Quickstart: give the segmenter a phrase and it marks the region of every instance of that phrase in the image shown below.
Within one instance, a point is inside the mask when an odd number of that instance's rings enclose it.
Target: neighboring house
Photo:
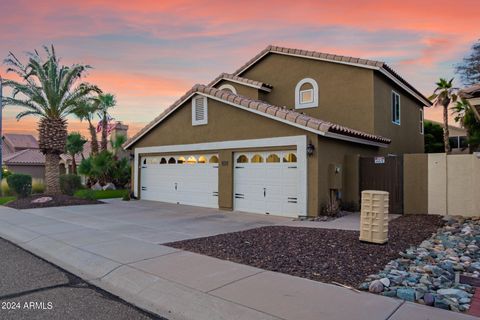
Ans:
[[[27,149],[39,149],[38,143],[34,136],[26,134],[14,134],[6,133],[3,137],[3,145],[2,154],[5,155],[21,151]]]
[[[424,149],[423,128],[423,107],[431,105],[430,101],[383,62],[327,54],[310,51],[269,46],[232,74],[222,74],[208,85],[196,85],[125,144],[134,154],[133,187],[134,194],[143,199],[233,210],[289,216],[316,216],[332,198],[340,197],[345,201],[359,202],[359,186],[358,155],[371,156],[410,153],[422,153]]]
[[[41,153],[39,149],[26,149],[13,153],[7,154],[3,159],[4,164],[8,170],[14,173],[21,173],[30,175],[36,179],[44,179],[45,173],[45,156]]]
[[[467,100],[473,108],[473,110],[479,122],[480,120],[480,83],[479,83],[463,89],[460,92],[460,96],[463,98],[467,99]]]
[[[466,129],[457,126],[449,125],[449,140],[452,153],[462,153],[469,154],[467,138],[467,133]],[[432,120],[427,120],[433,123],[440,125],[443,129],[445,123],[439,122]],[[443,141],[442,144],[443,146]]]

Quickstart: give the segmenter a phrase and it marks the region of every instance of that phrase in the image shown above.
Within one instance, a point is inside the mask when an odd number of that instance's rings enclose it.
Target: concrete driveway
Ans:
[[[44,227],[54,230],[56,224],[63,222],[68,223],[72,229],[69,235],[76,232],[75,227],[71,227],[76,225],[108,232],[110,236],[114,234],[119,236],[128,237],[147,242],[158,244],[244,230],[264,226],[292,223],[291,218],[278,217],[247,213],[229,212],[205,208],[148,201],[132,201],[128,202],[117,200],[108,200],[107,204],[21,210],[24,212],[52,219],[52,224]],[[65,228],[64,224],[57,227]]]

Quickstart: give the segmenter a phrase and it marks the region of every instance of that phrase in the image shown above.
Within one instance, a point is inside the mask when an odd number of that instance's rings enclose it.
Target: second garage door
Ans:
[[[141,190],[140,195],[142,199],[214,208],[218,208],[218,155],[214,154],[208,155],[168,156],[146,156],[141,159]]]
[[[299,171],[297,165],[297,158],[295,151],[275,151],[273,152],[252,152],[236,153],[234,157],[235,161],[234,174],[234,209],[240,211],[251,212],[293,217],[299,216],[298,196],[299,192]]]

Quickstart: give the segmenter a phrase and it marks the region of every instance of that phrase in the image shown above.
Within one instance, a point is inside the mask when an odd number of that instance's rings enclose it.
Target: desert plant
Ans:
[[[32,193],[37,194],[39,194],[44,193],[45,189],[45,185],[43,179],[33,178],[32,181]]]
[[[73,196],[75,192],[76,191],[81,188],[81,181],[80,177],[74,174],[67,174],[65,175],[61,175],[60,178],[60,185],[62,193],[68,195]]]
[[[9,80],[3,81],[4,87],[11,88],[12,96],[3,98],[2,107],[10,105],[20,107],[25,110],[17,114],[17,120],[30,115],[39,117],[38,127],[39,135],[39,148],[46,158],[45,163],[46,192],[52,194],[60,194],[59,174],[59,155],[64,153],[67,134],[67,118],[81,102],[92,98],[92,93],[102,93],[98,87],[85,83],[77,83],[91,66],[76,64],[69,66],[62,65],[57,57],[54,47],[49,48],[44,46],[47,59],[43,59],[37,51],[27,54],[28,61],[24,64],[11,52],[4,61],[8,67],[7,71],[15,74],[21,81]]]
[[[101,114],[101,144],[100,142],[101,151],[106,151],[108,147],[108,142],[107,138],[108,134],[108,127],[109,117],[108,110],[116,105],[116,99],[114,95],[106,93],[107,94],[101,94],[96,98],[97,106]]]
[[[71,156],[72,160],[72,170],[75,175],[77,173],[76,156],[77,154],[81,154],[83,152],[84,146],[84,145],[87,141],[80,133],[76,132],[71,132],[67,137],[66,145],[66,149],[67,153]]]
[[[90,135],[91,150],[91,154],[94,155],[98,154],[99,149],[96,128],[92,122],[94,118],[95,114],[98,110],[98,105],[92,101],[88,100],[89,101],[84,101],[80,102],[78,106],[75,108],[74,113],[76,117],[80,119],[80,121],[86,120],[88,122],[88,126]]]
[[[7,181],[9,188],[14,194],[20,198],[24,198],[29,196],[32,192],[32,177],[29,175],[24,174],[20,174],[16,173],[18,174],[13,174],[8,177]]]
[[[102,151],[97,155],[93,156],[93,155],[86,159],[82,160],[78,168],[79,173],[86,176],[90,179],[98,181],[101,185],[105,185],[107,182],[111,182],[120,187],[124,187],[130,180],[130,176],[131,172],[129,160],[126,158],[116,160],[112,152],[108,151]]]
[[[448,112],[449,105],[457,101],[458,95],[457,97],[458,88],[453,87],[453,78],[448,81],[445,79],[441,78],[436,84],[436,88],[433,93],[429,98],[433,103],[434,107],[439,106],[443,107],[443,122],[444,126],[443,128],[444,136],[443,134],[444,144],[444,149],[445,153],[449,153],[451,150],[449,142]]]
[[[322,205],[320,210],[320,214],[324,216],[336,216],[338,215],[340,211],[340,207],[337,201],[334,202]]]

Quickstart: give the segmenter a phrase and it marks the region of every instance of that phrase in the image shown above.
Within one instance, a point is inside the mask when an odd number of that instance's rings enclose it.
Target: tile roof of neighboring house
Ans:
[[[3,159],[3,163],[7,165],[45,165],[45,156],[41,153],[39,149],[26,149],[8,155]]]
[[[464,98],[469,98],[480,97],[480,83],[468,87],[461,90],[460,91],[460,96]]]
[[[387,138],[363,132],[312,117],[289,109],[268,104],[262,101],[252,99],[237,95],[225,90],[221,90],[203,85],[197,84],[173,104],[131,138],[123,145],[127,148],[166,117],[192,95],[195,93],[200,93],[215,98],[224,102],[250,109],[252,111],[308,130],[314,131],[319,134],[325,134],[337,138],[342,138],[334,134],[366,140],[382,144],[389,144],[391,140]]]
[[[228,80],[239,83],[259,89],[266,91],[270,91],[273,87],[272,85],[259,81],[249,79],[241,77],[226,73],[222,73],[216,78],[211,82],[208,85],[208,87],[211,87],[218,83],[219,81],[224,80]]]
[[[34,136],[27,134],[17,134],[5,133],[4,135],[4,139],[8,142],[15,148],[20,149],[36,149],[39,147],[36,139]]]
[[[427,98],[413,86],[404,79],[384,62],[374,60],[364,59],[352,57],[305,50],[270,45],[234,72],[233,75],[238,76],[242,74],[247,69],[264,56],[269,53],[274,53],[297,56],[313,59],[323,60],[340,63],[355,65],[361,67],[365,67],[383,71],[387,76],[391,76],[392,79],[398,81],[411,91],[416,98],[423,103],[428,106],[432,105],[428,98]]]

